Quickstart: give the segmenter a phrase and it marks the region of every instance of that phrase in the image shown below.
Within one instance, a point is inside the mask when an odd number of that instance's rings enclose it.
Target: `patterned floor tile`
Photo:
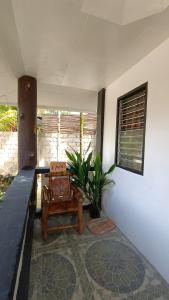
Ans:
[[[160,276],[118,229],[101,236],[97,236],[93,235],[86,229],[83,235],[79,235],[75,230],[68,230],[61,233],[51,234],[47,242],[44,242],[41,237],[41,233],[40,220],[36,218],[35,222],[30,277],[29,300],[120,300],[169,300],[169,287]],[[50,221],[54,222],[59,223],[63,221],[59,219]],[[88,219],[88,214],[85,218]]]

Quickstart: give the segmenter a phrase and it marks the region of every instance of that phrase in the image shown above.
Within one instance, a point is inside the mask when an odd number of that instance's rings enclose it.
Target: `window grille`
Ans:
[[[146,115],[147,93],[147,82],[132,91],[118,98],[117,113],[117,121],[116,144],[116,164],[117,166],[136,173],[143,175],[144,163],[144,153],[145,137]]]

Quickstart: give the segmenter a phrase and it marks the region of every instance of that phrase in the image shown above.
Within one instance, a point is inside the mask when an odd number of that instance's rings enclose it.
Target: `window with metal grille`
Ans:
[[[147,95],[147,82],[137,88],[122,96],[118,98],[117,107],[117,120],[116,143],[116,165],[124,169],[143,175],[144,165],[144,157],[145,135],[146,117]]]

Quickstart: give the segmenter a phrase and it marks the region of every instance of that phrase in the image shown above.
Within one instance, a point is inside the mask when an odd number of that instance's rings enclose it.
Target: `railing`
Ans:
[[[36,208],[36,195],[37,185],[36,174],[48,173],[50,168],[42,167],[30,170],[23,170],[19,172],[5,193],[4,200],[0,205],[0,300],[27,300],[29,284],[29,274],[31,254],[33,231],[33,227]]]
[[[12,183],[7,190],[4,197],[4,201],[1,203],[0,210],[0,300],[9,300],[13,299],[22,300],[26,300],[27,296],[29,280],[29,269],[31,254],[32,237],[34,216],[36,205],[35,206],[36,194],[36,170],[21,170],[14,179]],[[23,271],[27,268],[27,272]]]

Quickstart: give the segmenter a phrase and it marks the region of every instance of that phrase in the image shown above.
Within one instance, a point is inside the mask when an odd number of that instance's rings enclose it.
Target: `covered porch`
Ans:
[[[156,0],[144,1],[124,0],[120,1],[82,0],[51,0],[47,2],[39,0],[1,0],[0,8],[0,104],[16,105],[18,110],[18,173],[7,190],[0,208],[0,300],[55,300],[120,300],[169,300],[169,280],[168,257],[169,250],[168,191],[168,140],[169,87],[168,83],[169,67],[168,53],[169,49],[169,1]],[[89,218],[88,210],[84,210],[86,228],[83,235],[79,235],[76,231],[70,230],[50,235],[45,243],[41,236],[40,216],[37,212],[37,177],[49,171],[49,166],[40,167],[37,163],[37,107],[46,107],[84,113],[88,112],[97,114],[96,151],[100,153],[105,170],[115,161],[116,167],[112,177],[117,184],[105,192],[102,199],[102,214],[112,219],[117,225],[116,229],[103,235],[97,236],[91,233],[87,225]],[[61,217],[50,222],[63,223]]]

